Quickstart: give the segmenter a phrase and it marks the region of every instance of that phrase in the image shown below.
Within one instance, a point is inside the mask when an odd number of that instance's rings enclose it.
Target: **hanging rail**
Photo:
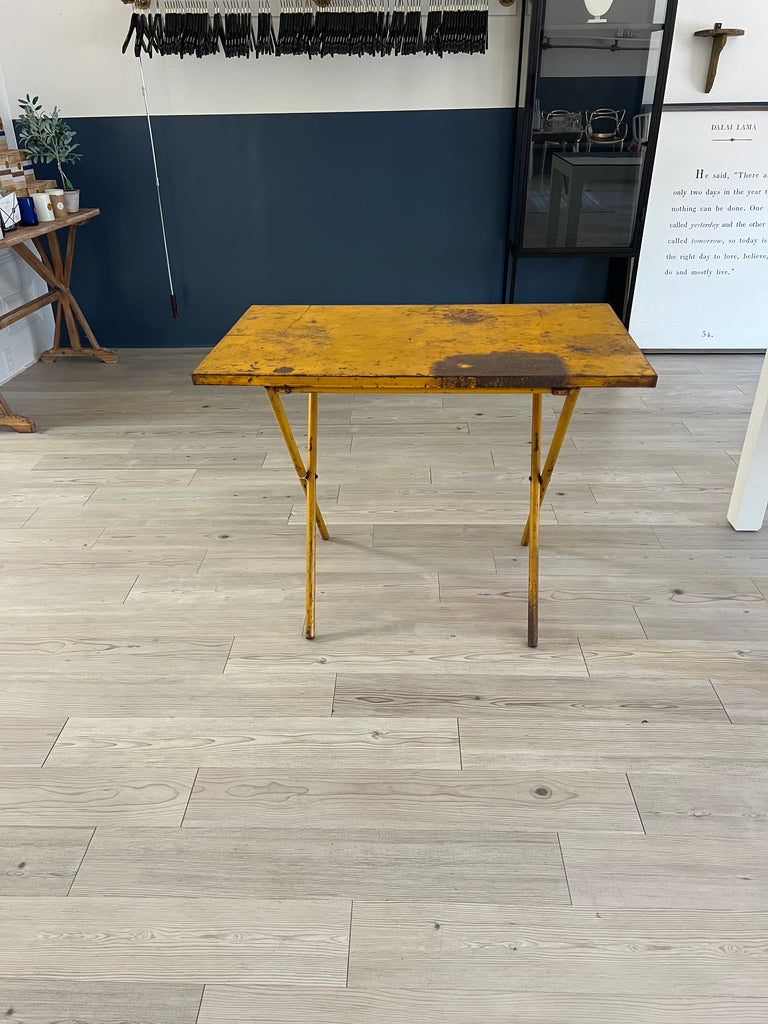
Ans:
[[[430,0],[426,16],[422,14],[421,0],[280,0],[280,14],[274,17],[268,0],[141,0],[134,3],[128,33],[122,45],[123,54],[132,46],[134,55],[192,57],[201,58],[223,52],[227,58],[272,55],[345,56],[404,56],[422,53],[430,55],[486,53],[488,45],[489,0]]]

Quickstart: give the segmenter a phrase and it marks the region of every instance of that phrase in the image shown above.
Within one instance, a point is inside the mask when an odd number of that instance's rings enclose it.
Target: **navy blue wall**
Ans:
[[[138,117],[71,119],[85,156],[73,175],[84,206],[99,206],[103,214],[80,232],[72,287],[103,346],[213,345],[252,303],[500,302],[513,149],[514,111],[509,109],[277,115],[165,116],[153,120],[180,320],[171,320],[146,121]]]
[[[611,288],[610,277],[610,257],[604,256],[586,257],[544,257],[518,258],[514,295],[514,301],[521,303],[578,302],[606,302]]]

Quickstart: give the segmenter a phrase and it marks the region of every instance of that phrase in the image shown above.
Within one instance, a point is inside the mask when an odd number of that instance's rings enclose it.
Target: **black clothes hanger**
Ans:
[[[427,16],[427,20],[424,38],[424,52],[429,55],[436,54],[442,58],[443,53],[442,46],[442,21],[443,15],[442,4],[442,0],[431,0]]]
[[[134,10],[131,16],[128,33],[122,45],[122,53],[125,53],[128,48],[131,38],[135,33],[134,48],[134,55],[138,57],[143,51],[148,53],[151,57],[152,49],[150,40],[151,36],[148,19],[145,14]]]
[[[287,0],[281,7],[279,19],[279,28],[275,53],[279,55],[298,55],[305,54],[311,57],[316,33],[315,20],[308,4],[300,0]]]
[[[257,14],[257,28],[254,46],[255,56],[274,54],[276,47],[276,39],[273,26],[269,0],[259,0],[259,6]]]
[[[410,5],[406,8],[404,21],[403,34],[400,53],[404,55],[412,55],[423,51],[423,39],[420,3],[414,3],[414,0],[410,0]]]

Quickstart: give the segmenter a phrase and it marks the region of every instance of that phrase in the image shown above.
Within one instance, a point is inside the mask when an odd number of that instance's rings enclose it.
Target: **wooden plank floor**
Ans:
[[[657,391],[584,393],[544,505],[540,648],[525,646],[526,553],[518,544],[527,504],[528,401],[515,396],[321,396],[319,498],[333,538],[319,545],[318,638],[303,640],[303,509],[301,492],[263,393],[251,388],[193,388],[188,377],[201,351],[136,351],[109,367],[77,360],[33,367],[3,389],[13,408],[37,419],[37,435],[0,434],[0,1016],[23,1024],[232,1024],[766,1024],[768,1002],[768,532],[735,534],[724,518],[761,359],[757,356],[657,356]],[[286,397],[298,436],[306,423],[303,397]],[[544,422],[553,431],[561,399],[546,399]]]

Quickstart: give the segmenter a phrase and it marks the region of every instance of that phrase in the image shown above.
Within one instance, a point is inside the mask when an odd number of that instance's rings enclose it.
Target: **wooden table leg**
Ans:
[[[55,230],[48,235],[49,256],[45,252],[40,239],[33,239],[39,255],[35,257],[23,244],[14,248],[17,253],[51,288],[61,293],[58,303],[53,347],[43,352],[39,357],[41,362],[52,362],[64,356],[94,357],[105,363],[117,362],[118,358],[115,352],[101,348],[70,289],[76,232],[76,226],[70,226],[66,254],[63,258]],[[62,320],[66,323],[71,347],[64,347],[60,345]],[[83,331],[90,347],[83,347],[79,338],[78,323]]]
[[[40,258],[40,259],[49,270],[54,271],[49,256],[42,243],[42,237],[36,237],[32,239],[35,248]]]
[[[63,304],[59,300],[56,305],[55,324],[53,349],[58,349],[60,346],[61,333],[63,318]],[[36,237],[33,242],[42,263],[53,273],[53,268],[48,255],[42,242],[42,238]]]
[[[538,604],[539,582],[539,547],[541,492],[541,439],[542,417],[542,395],[534,392],[532,400],[531,457],[529,532],[529,569],[528,592],[528,646],[534,648],[538,646]]]
[[[34,422],[31,418],[13,413],[1,395],[0,396],[0,426],[7,426],[17,432],[28,433],[36,432],[36,426]]]
[[[561,450],[579,393],[579,389],[575,389],[568,392],[564,403],[561,412],[542,473],[542,477],[540,493],[540,503],[542,502],[552,477],[557,460]],[[530,517],[524,529],[521,541],[522,546],[528,545]]]
[[[60,345],[63,315],[62,303],[58,301],[56,311],[55,322],[53,351],[58,350]],[[53,359],[47,359],[43,361],[53,361]]]
[[[307,504],[306,573],[306,603],[305,636],[308,640],[315,637],[315,594],[317,511],[316,494],[317,468],[317,439],[318,393],[308,393],[308,425],[306,491]]]
[[[275,389],[265,388],[266,393],[285,443],[305,494],[307,493],[307,473],[294,436],[278,393]],[[329,534],[324,520],[316,503],[318,528],[321,536],[325,540],[329,539]]]
[[[76,319],[80,324],[87,339],[91,345],[91,349],[87,349],[81,348],[79,354],[84,355],[91,355],[105,363],[116,363],[118,360],[117,354],[110,350],[103,349],[98,343],[77,301],[70,291],[69,296],[69,302]],[[67,349],[58,354],[67,354]],[[68,354],[75,354],[73,351]]]
[[[63,308],[64,317],[70,342],[71,350],[79,352],[82,348],[76,321],[68,296],[65,293],[59,303]],[[69,281],[66,279],[64,265],[58,240],[57,234],[54,230],[48,237],[48,242],[54,273],[63,283],[66,291],[69,291]]]

